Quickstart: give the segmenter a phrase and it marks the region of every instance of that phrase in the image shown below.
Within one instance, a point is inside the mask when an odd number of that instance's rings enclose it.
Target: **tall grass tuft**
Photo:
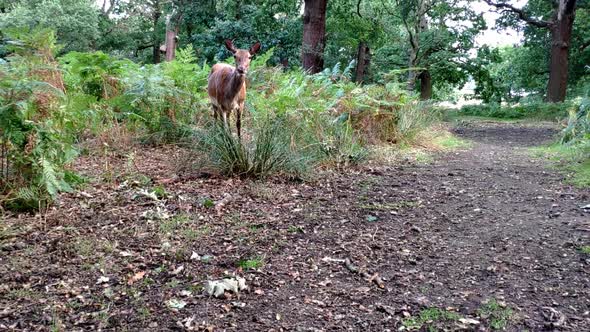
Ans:
[[[255,178],[263,178],[278,173],[282,173],[291,177],[300,177],[308,165],[304,159],[299,157],[299,151],[290,150],[289,137],[284,129],[285,123],[284,119],[279,117],[269,117],[256,124],[252,130],[250,139],[241,140],[222,124],[215,123],[208,128],[196,133],[194,137],[195,142],[194,147],[203,159],[204,167],[214,171],[219,171],[222,175]]]

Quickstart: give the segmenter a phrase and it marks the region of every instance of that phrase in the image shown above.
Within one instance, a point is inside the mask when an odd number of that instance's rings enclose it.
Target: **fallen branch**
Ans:
[[[347,269],[351,272],[355,273],[360,274],[363,278],[371,283],[375,283],[379,288],[385,288],[385,285],[383,281],[377,273],[372,274],[372,275],[365,270],[353,265],[352,261],[348,258],[344,259],[335,259],[328,257],[321,259],[326,262],[335,262],[344,264]]]

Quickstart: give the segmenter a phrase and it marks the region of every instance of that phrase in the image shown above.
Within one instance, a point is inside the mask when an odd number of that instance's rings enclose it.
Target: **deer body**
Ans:
[[[213,115],[216,120],[220,118],[223,122],[225,126],[229,129],[228,121],[231,114],[235,109],[236,113],[236,124],[238,137],[241,137],[241,116],[244,108],[244,104],[246,96],[246,76],[249,66],[251,58],[260,48],[260,43],[256,43],[248,50],[236,49],[230,40],[226,40],[225,44],[227,49],[233,53],[236,63],[235,67],[228,64],[220,63],[214,65],[211,70],[208,81],[208,94],[213,110]]]

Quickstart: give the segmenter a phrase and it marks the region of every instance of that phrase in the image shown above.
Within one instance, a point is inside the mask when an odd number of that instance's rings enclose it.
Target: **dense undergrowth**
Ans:
[[[123,149],[134,144],[176,144],[186,147],[195,165],[202,169],[230,176],[263,177],[275,174],[301,178],[318,167],[339,167],[357,163],[366,158],[369,144],[384,143],[409,143],[440,117],[428,104],[421,103],[396,83],[386,82],[376,85],[359,86],[350,81],[351,65],[343,69],[338,65],[313,76],[299,70],[289,71],[265,65],[272,54],[272,50],[254,60],[251,65],[243,141],[212,123],[206,92],[209,64],[198,63],[191,47],[179,50],[175,61],[154,65],[142,65],[99,52],[89,53],[71,52],[58,59],[53,56],[57,50],[53,33],[47,30],[36,30],[28,33],[12,32],[11,54],[9,61],[0,65],[0,145],[1,149],[0,206],[18,209],[41,208],[60,192],[72,190],[82,179],[69,170],[82,145],[87,149]]]
[[[536,155],[545,157],[554,162],[560,168],[566,170],[568,182],[580,187],[590,187],[590,97],[585,97],[580,101],[579,106],[570,110],[565,127],[561,132],[557,142],[549,146],[534,148],[533,151]]]

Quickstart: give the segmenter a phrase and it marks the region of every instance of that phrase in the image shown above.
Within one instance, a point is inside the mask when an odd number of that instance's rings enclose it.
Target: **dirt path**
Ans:
[[[554,131],[548,127],[487,123],[457,128],[457,134],[474,142],[470,149],[442,155],[426,166],[413,164],[366,169],[324,177],[313,184],[269,183],[214,179],[187,179],[164,185],[169,198],[154,203],[131,194],[132,190],[122,185],[100,186],[63,199],[60,208],[49,213],[45,222],[31,218],[8,219],[13,231],[28,235],[12,237],[2,243],[0,269],[0,329],[31,330],[60,326],[67,330],[196,330],[200,329],[248,331],[396,331],[401,329],[482,330],[534,331],[551,330],[590,331],[590,255],[579,252],[578,247],[589,245],[590,215],[579,207],[590,203],[590,190],[575,189],[561,183],[562,176],[527,155],[526,148],[549,140]],[[204,297],[200,288],[204,281],[221,278],[228,274],[246,277],[250,290],[228,299]],[[138,157],[139,170],[155,178],[169,170],[155,166],[170,158],[170,153],[150,154],[148,163]],[[222,209],[206,208],[202,203],[205,196],[220,200],[227,193],[232,193]],[[157,211],[158,207],[177,217],[153,222],[144,212]],[[171,308],[171,299],[183,302],[182,308]]]

